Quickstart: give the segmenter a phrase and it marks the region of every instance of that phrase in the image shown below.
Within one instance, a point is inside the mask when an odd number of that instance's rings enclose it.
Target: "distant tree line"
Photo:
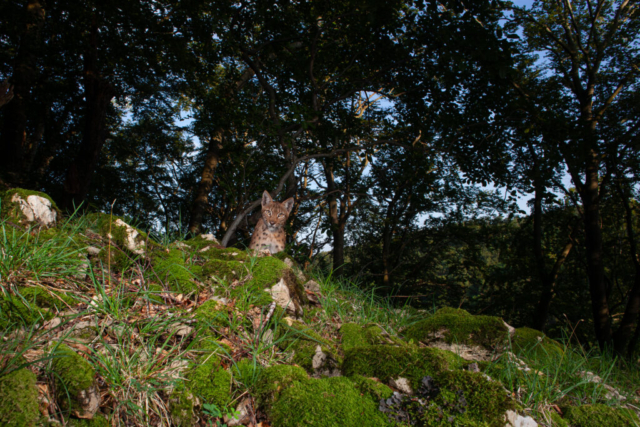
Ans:
[[[640,144],[640,22],[637,3],[627,0],[536,0],[530,9],[502,1],[461,1],[360,0],[335,2],[128,0],[99,1],[7,0],[0,3],[0,36],[0,174],[3,184],[46,191],[65,209],[109,210],[136,219],[141,227],[160,232],[190,236],[211,231],[226,245],[246,245],[256,221],[261,191],[268,189],[276,199],[296,198],[289,224],[289,249],[299,261],[328,267],[336,276],[355,277],[364,285],[413,305],[459,305],[503,316],[514,323],[550,330],[561,321],[587,324],[583,338],[630,356],[640,342],[640,260],[638,256],[638,148]],[[520,210],[515,201],[524,195],[529,198],[530,212]]]

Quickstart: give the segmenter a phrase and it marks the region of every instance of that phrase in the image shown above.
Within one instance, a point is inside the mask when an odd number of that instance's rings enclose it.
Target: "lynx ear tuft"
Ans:
[[[262,203],[261,201],[262,206],[264,206],[272,202],[272,199],[269,193],[265,190],[263,193],[262,198]]]
[[[294,199],[293,198],[289,198],[285,200],[282,204],[287,211],[287,213],[290,213],[293,207],[294,203]]]

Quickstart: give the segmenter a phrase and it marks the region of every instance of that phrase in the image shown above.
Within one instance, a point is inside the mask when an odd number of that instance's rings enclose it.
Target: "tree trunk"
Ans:
[[[208,207],[208,196],[213,187],[215,172],[220,161],[220,154],[222,147],[222,135],[223,131],[219,129],[210,139],[207,154],[205,158],[204,166],[200,181],[197,188],[192,207],[188,229],[189,234],[193,236],[200,234],[202,230],[202,225],[203,219]]]
[[[586,177],[581,196],[584,208],[585,238],[587,262],[587,272],[589,281],[595,332],[596,338],[601,349],[611,343],[612,336],[609,307],[604,276],[604,268],[602,258],[602,232],[600,224],[599,207],[599,192],[598,169],[599,163],[595,152],[592,148],[589,153],[590,158],[586,170]]]
[[[619,326],[614,335],[614,348],[618,354],[623,354],[627,348],[632,337],[633,331],[638,328],[638,321],[640,314],[640,261],[638,258],[637,248],[633,228],[633,213],[628,198],[624,193],[619,183],[618,189],[625,211],[626,229],[630,247],[631,262],[633,263],[635,270],[635,278],[633,287],[628,298],[627,305],[623,317]],[[633,351],[632,346],[629,346],[629,354]]]
[[[22,173],[27,131],[27,110],[29,94],[37,77],[36,54],[40,40],[40,30],[44,22],[45,14],[44,8],[39,0],[29,0],[27,4],[26,21],[21,37],[20,45],[17,53],[11,82],[13,86],[13,98],[4,108],[4,121],[0,143],[0,169],[6,171],[11,184],[19,186],[23,178]]]
[[[98,29],[94,18],[92,25],[89,44],[85,51],[84,70],[84,88],[86,104],[84,132],[79,152],[69,168],[64,185],[65,192],[62,205],[66,209],[72,210],[85,201],[89,191],[93,173],[98,163],[99,155],[106,138],[106,118],[108,106],[115,95],[114,87],[99,75],[97,67],[97,43]]]
[[[333,273],[336,277],[342,275],[344,262],[344,236],[345,224],[340,220],[342,219],[338,208],[338,201],[335,193],[336,187],[331,160],[322,163],[327,183],[327,190],[329,194],[327,199],[329,211],[328,214],[332,232],[332,242],[333,248],[332,252],[333,264]]]

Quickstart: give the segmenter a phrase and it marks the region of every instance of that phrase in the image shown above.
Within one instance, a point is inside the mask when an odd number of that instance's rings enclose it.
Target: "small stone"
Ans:
[[[211,241],[217,244],[219,244],[219,241],[215,238],[213,234],[201,234],[200,237],[204,240]]]
[[[413,394],[413,390],[407,378],[400,377],[396,379],[390,379],[389,382],[389,386],[400,391],[401,392],[405,394],[411,395]]]
[[[276,303],[280,307],[291,313],[295,313],[296,309],[295,305],[293,301],[290,296],[289,289],[284,280],[285,279],[280,279],[274,286],[269,289],[265,290],[265,291],[271,294],[272,298]]]
[[[86,250],[87,250],[87,254],[90,256],[96,256],[100,253],[101,249],[93,246],[89,246]]]
[[[251,397],[247,397],[240,402],[236,409],[237,416],[230,418],[226,416],[223,418],[228,427],[234,427],[243,425],[247,424],[250,420],[251,406]]]
[[[179,325],[174,325],[168,330],[173,333],[177,336],[180,337],[184,337],[192,333],[194,329],[193,327],[187,325],[177,324]]]
[[[312,292],[316,294],[320,294],[321,293],[320,289],[320,285],[314,280],[310,280],[304,284],[304,287],[306,291],[308,291]]]
[[[522,416],[511,410],[508,410],[505,415],[506,421],[505,427],[537,427],[538,425],[536,421],[532,418],[528,416]]]

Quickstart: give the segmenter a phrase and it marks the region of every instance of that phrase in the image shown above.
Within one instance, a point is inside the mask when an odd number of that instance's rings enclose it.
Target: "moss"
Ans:
[[[345,376],[361,375],[367,377],[376,377],[386,384],[391,378],[405,377],[411,382],[412,387],[416,387],[424,376],[433,376],[440,371],[459,368],[465,363],[464,359],[451,352],[433,348],[417,348],[380,345],[379,346],[357,347],[346,351],[342,371]]]
[[[38,390],[36,387],[36,376],[26,368],[22,368],[14,371],[0,378],[0,425],[5,426],[35,426],[39,417]]]
[[[190,427],[194,425],[194,406],[196,398],[182,383],[174,392],[169,399],[169,409],[173,425],[180,427]]]
[[[552,355],[561,355],[563,352],[563,346],[555,340],[549,338],[542,332],[526,327],[517,328],[513,337],[512,338],[512,343],[514,350],[525,353],[526,355],[535,359],[539,359],[545,356]]]
[[[213,242],[205,241],[209,244],[204,246],[211,246],[206,250],[198,253],[199,256],[209,259],[213,260],[214,259],[225,261],[230,261],[243,262],[247,261],[249,257],[246,252],[235,248],[223,248],[215,246]]]
[[[118,225],[116,222],[120,220],[130,226],[139,233],[135,238],[136,246],[140,249],[161,249],[158,244],[149,239],[148,235],[143,231],[131,226],[130,222],[121,217],[113,215],[101,213],[93,213],[86,216],[91,228],[106,239],[110,234],[113,240],[120,249],[129,252],[126,245],[127,236],[126,227]],[[134,258],[139,255],[134,254]]]
[[[349,378],[353,383],[356,388],[363,394],[369,396],[376,401],[389,398],[393,393],[392,389],[386,385],[380,382],[373,379],[364,377],[360,375],[355,375]]]
[[[48,200],[51,204],[52,208],[56,211],[57,217],[57,222],[59,222],[62,217],[62,213],[51,197],[44,193],[20,188],[13,188],[4,192],[4,194],[0,195],[1,201],[1,209],[0,216],[3,218],[13,218],[14,221],[22,223],[24,217],[18,203],[10,201],[14,195],[17,195],[25,201],[29,196],[33,195],[42,197]]]
[[[33,325],[50,319],[53,317],[53,313],[49,312],[48,310],[39,308],[27,299],[16,295],[0,298],[0,328],[5,328],[12,323],[17,323],[27,325]]]
[[[228,402],[230,398],[231,380],[231,375],[221,364],[221,359],[213,353],[216,349],[211,352],[201,357],[197,363],[192,365],[190,370],[186,376],[189,381],[188,386],[192,391],[206,403],[212,403],[219,407],[224,407]]]
[[[585,405],[577,407],[571,407],[565,408],[565,415],[564,419],[572,426],[577,427],[636,427],[640,422],[638,415],[634,411],[623,408],[614,408],[601,404],[594,404],[592,405]]]
[[[429,408],[423,419],[429,422],[425,425],[448,425],[481,426],[500,427],[504,426],[504,415],[506,411],[515,409],[515,403],[510,397],[499,382],[489,380],[484,374],[462,370],[441,372],[434,377],[435,381],[441,392],[433,399],[433,404]],[[434,424],[435,420],[440,420],[442,424]]]
[[[195,318],[204,325],[210,327],[229,327],[229,320],[230,308],[219,302],[212,299],[205,302],[196,309],[195,314]]]
[[[378,411],[378,403],[367,396],[362,395],[349,379],[342,377],[333,377],[319,380],[311,379],[293,382],[287,389],[283,390],[272,408],[272,425],[282,427],[304,426],[331,427],[338,425],[351,426],[380,426],[389,425],[382,413]]]
[[[558,413],[550,411],[548,411],[545,413],[547,420],[548,418],[551,422],[551,427],[569,427],[569,425],[568,421],[564,420]]]
[[[314,373],[312,362],[318,345],[324,353],[330,356],[337,366],[341,365],[342,359],[331,342],[323,338],[316,332],[307,326],[301,323],[295,322],[290,326],[283,322],[279,326],[279,339],[278,346],[284,351],[294,351],[294,355],[293,362],[301,366],[309,373]]]
[[[287,389],[295,382],[306,380],[308,376],[305,370],[298,366],[286,365],[274,365],[262,371],[260,378],[256,385],[255,390],[258,406],[262,408],[269,414],[272,405],[278,398],[283,390]]]
[[[183,293],[190,293],[198,290],[197,285],[193,282],[193,278],[196,273],[202,267],[196,266],[190,266],[187,268],[185,261],[183,252],[174,248],[167,253],[159,250],[153,258],[153,263],[155,271],[159,278],[167,283],[169,287],[172,291]]]
[[[252,387],[258,380],[261,374],[262,368],[260,364],[256,363],[255,359],[243,359],[235,363],[232,368],[233,377],[235,381],[242,384],[246,387]]]
[[[342,338],[342,348],[345,352],[352,349],[356,347],[363,347],[369,344],[368,343],[360,325],[353,323],[346,323],[341,326],[340,331]]]
[[[100,260],[105,267],[108,266],[112,270],[123,271],[128,269],[135,263],[135,258],[130,257],[126,252],[115,246],[104,246],[98,254],[97,259]]]
[[[67,425],[74,427],[110,427],[111,425],[105,417],[101,415],[97,415],[90,419],[70,419]]]
[[[508,330],[501,318],[490,316],[473,316],[461,309],[444,308],[439,310],[431,317],[412,325],[404,331],[404,336],[408,339],[426,342],[430,341],[434,335],[442,333],[445,341],[451,343],[482,346],[486,348],[492,348],[504,341],[508,336]]]
[[[356,324],[344,324],[340,329],[342,336],[342,347],[345,352],[355,347],[360,347],[370,345],[390,345],[405,346],[407,344],[398,338],[394,337],[387,333],[380,327],[376,325],[361,326]]]
[[[245,284],[252,289],[263,290],[274,285],[282,276],[284,271],[289,268],[280,260],[274,257],[263,257],[258,259],[258,260],[251,270],[252,279]]]
[[[247,275],[247,271],[245,265],[237,261],[224,261],[215,259],[217,260],[210,260],[204,263],[201,268],[200,277],[204,280],[210,277],[214,276],[218,278],[230,281],[243,279]]]
[[[214,241],[206,240],[199,235],[195,237],[181,242],[189,246],[194,249],[199,250],[203,249],[206,247],[217,247],[219,244]]]
[[[53,291],[46,291],[45,289],[38,287],[19,287],[18,291],[27,301],[40,307],[53,308],[61,310],[65,309],[69,306],[74,306],[81,300],[74,298],[74,297],[63,292]]]
[[[82,390],[86,390],[93,386],[95,375],[95,370],[86,360],[65,344],[60,344],[55,348],[52,363],[52,368],[55,377],[58,394],[58,400],[62,402],[62,406],[71,410],[80,409],[80,405],[76,402],[76,398]]]

